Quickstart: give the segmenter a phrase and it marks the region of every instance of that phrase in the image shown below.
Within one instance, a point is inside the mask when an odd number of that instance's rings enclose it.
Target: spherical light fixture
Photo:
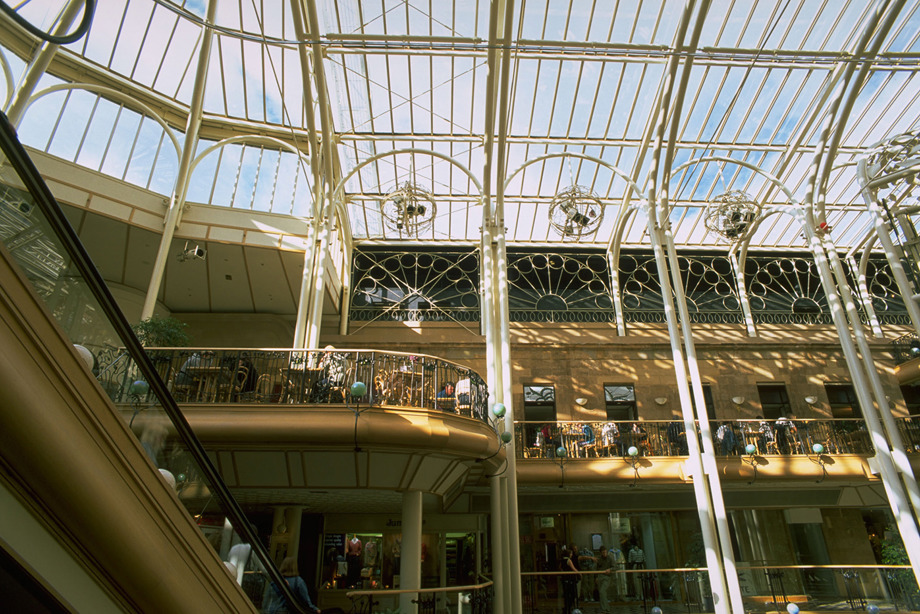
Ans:
[[[634,457],[638,456],[639,452],[638,448],[635,446],[630,446],[627,451],[627,453],[630,457]]]
[[[166,469],[160,468],[159,471],[163,478],[174,491],[176,487],[176,479],[172,473]]]
[[[87,348],[83,346],[78,344],[74,344],[74,347],[82,360],[89,370],[92,370],[95,362],[93,355]]]
[[[604,205],[598,196],[585,187],[574,185],[559,192],[550,203],[549,221],[551,226],[562,235],[563,240],[570,240],[577,241],[596,232],[603,218]]]
[[[729,242],[735,242],[744,236],[759,213],[761,208],[752,197],[742,191],[732,190],[715,197],[706,214],[704,222],[707,229]]]
[[[492,408],[493,415],[497,418],[503,418],[506,413],[506,406],[502,403],[495,403]]]
[[[798,606],[794,603],[789,603],[786,608],[787,612],[790,614],[798,614],[800,610]]]
[[[879,608],[877,605],[873,604],[869,604],[866,608],[867,613],[870,614],[878,614],[879,612]]]
[[[560,458],[564,458],[566,455],[566,451],[565,447],[561,446],[558,446],[556,450],[556,456]]]
[[[352,397],[363,397],[366,393],[367,387],[364,383],[360,381],[356,381],[351,385],[350,389],[350,393]]]
[[[749,455],[753,455],[756,451],[756,446],[753,444],[747,444],[745,447],[745,453]]]
[[[824,446],[820,443],[815,443],[812,447],[813,452],[818,455],[823,454],[825,450]]]
[[[511,433],[507,431],[506,431],[502,433],[500,437],[502,442],[506,444],[511,442],[512,438],[513,437]]]
[[[656,606],[651,609],[651,614],[662,614],[662,610],[660,607]]]
[[[128,393],[130,395],[139,397],[146,396],[149,391],[149,385],[146,381],[142,380],[136,380],[129,386]]]

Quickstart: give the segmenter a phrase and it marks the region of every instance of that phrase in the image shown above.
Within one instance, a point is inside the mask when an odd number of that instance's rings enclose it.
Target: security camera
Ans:
[[[190,247],[187,241],[185,247],[179,255],[179,261],[182,262],[190,260],[205,260],[206,256],[206,250],[198,245],[195,245]]]

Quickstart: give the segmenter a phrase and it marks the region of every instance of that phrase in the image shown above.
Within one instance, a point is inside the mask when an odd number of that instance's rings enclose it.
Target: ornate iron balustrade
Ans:
[[[427,355],[359,350],[228,349],[224,348],[148,348],[146,352],[176,400],[183,404],[341,404],[353,400],[364,405],[391,405],[457,413],[487,421],[488,391],[485,381],[475,372],[461,365]],[[133,363],[117,350],[99,355],[99,380],[114,402],[142,405],[148,402],[145,388],[134,384],[139,377]],[[351,393],[354,382],[363,382],[367,388],[364,394],[353,398]]]
[[[689,453],[683,421],[558,421],[553,423],[539,422],[515,422],[517,457],[524,459],[556,459],[561,447],[566,459],[625,458],[630,448],[635,447],[639,456],[685,456]],[[709,422],[717,456],[739,456],[748,454],[746,447],[753,444],[755,455],[814,455],[816,445],[821,445],[821,454],[844,454],[871,455],[875,451],[863,420],[851,419],[805,420],[787,419],[783,420],[718,420]],[[908,418],[898,421],[902,436],[909,451],[920,453],[920,422]]]
[[[423,588],[418,590],[398,589],[382,589],[349,591],[346,595],[352,602],[351,612],[358,614],[373,614],[377,612],[393,612],[392,605],[396,605],[401,595],[414,595],[412,602],[418,604],[419,612],[425,614],[447,611],[459,611],[471,614],[492,614],[494,598],[494,585],[490,579],[479,584],[473,585],[430,588]]]

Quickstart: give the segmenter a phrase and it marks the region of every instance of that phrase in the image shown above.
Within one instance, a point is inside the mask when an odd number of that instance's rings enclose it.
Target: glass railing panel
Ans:
[[[258,577],[276,587],[281,585],[279,599],[294,599],[252,527],[216,471],[176,405],[154,363],[150,362],[56,201],[19,144],[4,115],[0,114],[0,238],[62,329],[110,397],[130,403],[134,409],[126,419],[155,466],[200,527],[222,559],[242,583],[249,577]],[[261,592],[255,605],[261,605]],[[292,611],[302,611],[298,604]]]
[[[657,607],[663,612],[713,612],[713,603],[706,570],[691,568],[653,569],[629,568],[625,568],[609,571],[583,571],[579,573],[554,571],[522,573],[523,609],[524,613],[551,612],[594,611],[595,606],[599,611],[616,611],[620,608],[634,608],[638,611],[651,612]]]
[[[739,577],[746,611],[789,611],[790,603],[802,611],[911,611],[920,609],[920,594],[910,566],[840,565],[749,566],[739,563]]]

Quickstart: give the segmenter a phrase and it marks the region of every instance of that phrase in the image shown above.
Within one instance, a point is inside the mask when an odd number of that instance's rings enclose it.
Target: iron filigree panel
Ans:
[[[354,290],[352,296],[350,318],[355,321],[368,321],[380,319],[402,321],[479,321],[479,252],[454,253],[370,251],[355,251],[353,261]]]
[[[742,314],[731,262],[723,256],[696,256],[692,257],[678,256],[678,264],[691,322],[728,323],[741,323]],[[632,322],[665,322],[664,305],[657,264],[651,254],[622,255],[619,265],[624,313],[626,320]]]
[[[828,324],[832,323],[825,294],[822,287],[817,267],[812,260],[801,257],[778,257],[774,258],[748,258],[746,269],[746,278],[750,303],[755,322],[779,324]]]
[[[610,290],[607,260],[602,254],[529,253],[525,254],[509,254],[508,271],[510,320],[525,322],[607,322],[615,320]]]

